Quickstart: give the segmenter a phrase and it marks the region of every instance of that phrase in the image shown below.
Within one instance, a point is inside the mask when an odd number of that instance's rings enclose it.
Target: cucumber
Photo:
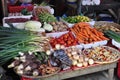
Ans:
[[[106,36],[107,36],[112,39],[113,39],[118,42],[120,42],[120,34],[117,33],[113,31],[109,30],[108,30],[104,32]]]

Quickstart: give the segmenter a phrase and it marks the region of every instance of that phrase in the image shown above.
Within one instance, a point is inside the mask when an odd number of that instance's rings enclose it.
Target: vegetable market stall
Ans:
[[[14,61],[9,65],[8,64],[8,68],[13,68],[13,69],[19,76],[32,79],[43,80],[60,80],[75,77],[92,73],[105,70],[108,70],[109,78],[109,80],[113,80],[114,73],[114,69],[117,65],[117,61],[118,61],[120,57],[120,53],[118,50],[111,47],[107,46],[108,41],[112,39],[114,39],[114,41],[118,43],[120,42],[120,38],[118,33],[120,32],[119,28],[113,26],[110,28],[108,27],[104,28],[98,26],[102,26],[104,27],[104,25],[97,25],[97,26],[90,23],[91,20],[88,17],[84,16],[76,15],[78,16],[61,17],[61,21],[58,21],[55,17],[51,12],[49,6],[49,9],[44,6],[36,6],[33,11],[34,16],[30,15],[32,16],[25,17],[25,15],[19,16],[10,17],[6,17],[3,19],[3,23],[4,27],[0,27],[0,44],[1,42],[0,47],[2,48],[0,52],[0,65],[4,64],[10,60]],[[69,24],[73,24],[70,27]],[[116,47],[120,47],[120,46],[116,46]]]

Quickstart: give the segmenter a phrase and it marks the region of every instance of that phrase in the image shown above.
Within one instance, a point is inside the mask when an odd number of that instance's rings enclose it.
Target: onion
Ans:
[[[82,63],[78,63],[77,66],[78,67],[82,67],[84,65]]]
[[[88,62],[84,61],[83,64],[84,67],[87,67],[88,66]]]
[[[77,65],[78,61],[77,63],[77,60],[73,60],[72,63],[72,65]]]
[[[90,59],[87,57],[85,57],[84,60],[87,61]]]
[[[47,55],[51,55],[51,51],[49,50],[47,50],[46,53]]]
[[[79,60],[79,55],[75,54],[77,55],[73,55],[73,57],[75,60]]]
[[[90,65],[94,64],[94,60],[93,59],[89,59],[88,62]]]
[[[78,53],[76,51],[72,51],[71,53],[72,55],[76,55]]]
[[[85,61],[84,60],[83,57],[80,57],[78,61],[81,62]]]
[[[60,48],[60,44],[56,44],[55,47],[58,51]]]
[[[65,49],[65,46],[63,45],[60,46],[61,49]]]
[[[67,53],[67,54],[70,58],[72,55],[71,53]]]

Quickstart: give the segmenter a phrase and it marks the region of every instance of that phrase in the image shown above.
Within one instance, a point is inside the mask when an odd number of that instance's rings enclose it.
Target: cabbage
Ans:
[[[52,31],[53,30],[53,26],[45,22],[44,21],[44,25],[43,28],[47,31]]]
[[[26,22],[25,23],[25,30],[35,31],[39,32],[37,31],[41,31],[39,29],[41,28],[42,24],[38,21],[28,21]]]

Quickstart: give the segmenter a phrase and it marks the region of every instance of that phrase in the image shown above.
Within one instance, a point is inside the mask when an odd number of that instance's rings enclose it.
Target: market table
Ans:
[[[78,69],[65,71],[59,73],[55,75],[44,78],[38,79],[33,79],[36,80],[61,80],[74,77],[80,76],[92,73],[101,71],[108,70],[108,77],[109,75],[108,80],[113,80],[114,76],[114,68],[116,68],[117,64],[117,62],[111,62],[113,63],[101,64],[96,64],[96,65],[85,68]]]

